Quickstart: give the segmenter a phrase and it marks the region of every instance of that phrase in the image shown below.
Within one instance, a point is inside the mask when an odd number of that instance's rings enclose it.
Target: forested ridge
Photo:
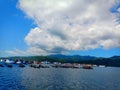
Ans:
[[[87,56],[74,55],[70,56],[71,55],[66,55],[56,54],[58,55],[54,55],[42,56],[34,56],[20,57],[12,57],[0,58],[3,59],[12,59],[13,60],[20,59],[32,61],[34,60],[39,61],[45,61],[54,62],[69,63],[74,63],[89,64],[104,65],[109,66],[113,66],[120,67],[120,56],[115,56],[107,58],[103,57],[99,57]]]

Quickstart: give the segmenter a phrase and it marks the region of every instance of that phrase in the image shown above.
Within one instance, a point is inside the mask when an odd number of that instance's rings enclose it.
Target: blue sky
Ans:
[[[8,50],[14,50],[16,48],[22,49],[23,50],[27,48],[27,46],[24,41],[24,37],[26,36],[29,31],[29,28],[34,27],[33,21],[29,19],[25,18],[25,17],[24,13],[17,8],[17,0],[1,0],[0,3],[0,10],[2,13],[0,15],[1,18],[0,19],[1,23],[0,21],[1,30],[0,28],[1,33],[0,34],[1,38],[0,39],[1,43],[0,48],[1,52]],[[0,56],[4,55],[3,56],[5,55],[6,56],[5,54],[8,54],[6,53],[4,53]]]
[[[95,1],[95,2],[96,3],[87,1],[79,2],[79,0],[73,1],[75,0],[70,0],[70,3],[66,0],[57,1],[51,0],[54,2],[49,2],[49,0],[44,1],[40,0],[36,2],[34,0],[28,1],[30,0],[0,0],[0,13],[1,11],[0,18],[0,39],[1,43],[0,48],[0,56],[20,56],[37,55],[60,54],[81,55],[85,55],[108,57],[116,55],[120,55],[120,27],[119,23],[120,15],[120,4],[119,0],[115,0],[116,2],[115,4],[113,1],[111,5],[111,0],[108,1],[108,3],[104,0],[103,1],[105,2],[102,2],[98,0],[99,2]],[[106,3],[109,5],[103,4],[100,9],[97,5],[100,3]],[[80,7],[76,7],[79,6],[78,2],[81,4]],[[103,13],[104,14],[99,14],[99,12]],[[102,10],[105,8],[106,11]],[[57,6],[54,4],[58,4]],[[113,15],[110,14],[113,13]]]

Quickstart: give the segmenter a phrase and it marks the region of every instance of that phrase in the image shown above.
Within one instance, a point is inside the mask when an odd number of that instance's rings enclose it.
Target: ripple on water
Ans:
[[[78,69],[73,69],[55,68],[51,68],[43,69],[45,68],[39,69],[37,69],[29,67],[28,66],[24,68],[20,68],[16,66],[12,67],[14,68],[10,68],[4,67],[5,68],[0,68],[0,90],[119,90],[120,88],[120,77],[119,79],[120,73],[120,68],[111,68],[113,67],[107,68],[98,68],[98,67],[92,70]]]

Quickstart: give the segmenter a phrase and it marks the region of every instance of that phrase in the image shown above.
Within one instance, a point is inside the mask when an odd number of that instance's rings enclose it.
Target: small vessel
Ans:
[[[38,64],[31,64],[30,67],[36,68],[40,68],[40,65]]]
[[[97,65],[93,65],[93,67],[97,67]]]
[[[73,68],[81,68],[79,66],[75,65],[74,64]]]
[[[2,67],[5,62],[5,60],[1,59],[0,62],[0,67]]]
[[[73,64],[73,68],[80,68],[80,64]]]
[[[105,65],[99,65],[99,67],[105,67]]]
[[[13,64],[15,62],[13,61],[8,59],[4,62],[8,64]]]
[[[62,64],[61,67],[64,68],[73,68],[73,65],[70,63],[64,63],[66,64]]]
[[[61,63],[58,63],[50,65],[55,68],[59,68],[63,66],[61,66],[62,64]]]
[[[21,61],[17,61],[16,64],[22,64],[22,62]]]
[[[49,65],[45,64],[41,64],[40,67],[43,68],[49,68]]]
[[[88,65],[83,65],[83,69],[93,69],[92,65],[86,64]]]
[[[1,58],[0,62],[4,62],[3,58],[2,60]]]

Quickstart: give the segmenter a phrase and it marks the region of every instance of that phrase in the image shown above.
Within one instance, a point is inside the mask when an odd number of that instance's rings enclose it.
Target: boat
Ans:
[[[64,68],[73,68],[73,65],[70,63],[64,63],[66,64],[62,64],[61,67]]]
[[[79,66],[75,65],[74,64],[73,68],[81,68]]]
[[[80,68],[80,64],[73,64],[73,68]]]
[[[1,58],[0,63],[0,65],[1,63],[0,68],[1,66],[2,65],[6,62],[2,59]]]
[[[8,64],[13,64],[15,62],[13,61],[8,59],[4,62]]]
[[[38,64],[31,64],[30,67],[36,68],[40,68],[40,65]]]
[[[3,58],[2,60],[1,58],[0,62],[4,62]]]
[[[22,64],[22,62],[21,61],[17,61],[16,64]]]
[[[93,69],[92,65],[86,64],[88,65],[83,65],[83,67],[81,68],[86,69]]]
[[[61,63],[57,63],[54,62],[54,63],[50,65],[55,68],[60,68],[62,64]]]
[[[47,64],[41,64],[40,67],[43,68],[49,68],[49,65]]]
[[[93,65],[93,67],[97,67],[97,65]]]
[[[99,65],[99,67],[105,67],[105,65]]]

